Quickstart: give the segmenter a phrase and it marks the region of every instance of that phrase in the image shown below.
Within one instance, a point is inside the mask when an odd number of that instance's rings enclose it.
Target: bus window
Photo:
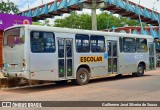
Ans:
[[[105,52],[105,41],[104,36],[97,36],[93,35],[90,37],[91,47],[91,51],[94,52]]]
[[[58,40],[58,57],[60,58],[64,58],[64,40]]]
[[[112,46],[111,42],[109,42],[107,43],[108,51],[108,56],[111,57],[112,55],[111,50]]]
[[[31,32],[31,51],[34,53],[51,53],[55,52],[55,41],[54,34],[49,32],[37,32],[33,31],[35,32]]]
[[[113,55],[114,57],[117,56],[117,43],[113,42]]]
[[[135,44],[135,39],[133,38],[123,38],[123,48],[124,52],[135,52],[136,51],[135,47],[136,49]]]
[[[122,39],[120,36],[119,41],[120,52],[123,52],[123,37]]]
[[[67,57],[72,57],[72,40],[68,40],[67,42],[66,40],[66,45]]]
[[[146,39],[138,38],[136,40],[136,51],[139,52],[148,52],[147,41]]]
[[[12,46],[17,45],[24,44],[24,37],[25,39],[24,33],[24,29],[22,28],[15,28],[13,29],[7,30],[5,33],[4,42],[4,46]]]
[[[78,53],[82,53],[85,52],[83,53],[90,52],[90,47],[89,40],[89,36],[87,35],[77,34],[76,37],[76,50]]]

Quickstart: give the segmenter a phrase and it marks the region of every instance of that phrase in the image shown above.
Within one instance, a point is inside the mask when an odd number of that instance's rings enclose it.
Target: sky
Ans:
[[[15,3],[18,7],[20,10],[21,11],[27,10],[28,9],[28,5],[29,3],[29,8],[32,8],[42,5],[42,1],[43,1],[43,5],[44,4],[55,0],[9,0]],[[140,0],[140,5],[141,5],[147,8],[152,9],[153,9],[153,6],[155,10],[160,13],[160,0],[158,2],[154,2],[158,0]],[[87,9],[83,9],[83,11],[81,12],[77,12],[80,13],[89,13],[90,15],[91,11]],[[54,17],[57,18],[63,18],[65,16],[69,16],[69,14],[65,14],[61,17]],[[128,0],[136,3],[139,3],[139,0]],[[97,13],[101,13],[100,10],[97,10]],[[6,1],[8,0],[4,0],[2,1]]]
[[[42,1],[43,1],[44,4],[50,2],[55,0],[53,0],[9,0],[15,3],[18,7],[20,10],[21,11],[23,11],[28,9],[28,1],[29,1],[29,8],[38,7],[36,6],[42,5]],[[155,3],[155,6],[154,3],[154,2],[158,0],[144,0],[140,0],[140,3],[141,5],[151,9],[153,8],[153,5],[155,8],[155,10],[156,8],[159,13],[160,11],[160,7],[159,9],[160,5],[160,1]],[[128,0],[136,3],[139,3],[139,0]],[[4,0],[2,1],[6,1],[8,0]]]

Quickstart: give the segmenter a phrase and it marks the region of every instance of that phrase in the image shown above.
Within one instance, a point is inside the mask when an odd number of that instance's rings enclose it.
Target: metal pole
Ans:
[[[141,29],[143,27],[140,15],[139,14],[140,25],[141,23]]]
[[[42,1],[42,6],[43,4],[43,0]]]
[[[91,15],[92,19],[92,30],[97,30],[97,25],[96,12],[96,0],[92,0],[92,17]]]
[[[143,31],[143,27],[140,14],[139,13],[139,18],[142,31]],[[139,1],[139,6],[140,4],[140,0]]]
[[[155,1],[153,4],[153,8],[152,8],[154,12],[155,10],[155,6],[156,2],[159,2],[159,0]],[[158,22],[159,26],[158,24],[159,31],[158,32],[160,36],[160,22],[158,18]]]
[[[28,4],[28,11],[30,9],[29,6],[29,0],[27,0]]]

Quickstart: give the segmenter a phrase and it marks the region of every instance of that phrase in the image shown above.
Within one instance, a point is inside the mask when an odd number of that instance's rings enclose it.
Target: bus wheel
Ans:
[[[144,75],[144,66],[141,64],[139,64],[137,70],[137,72],[132,74],[134,75],[133,76],[139,77]]]
[[[76,83],[79,85],[84,85],[88,83],[89,81],[89,73],[87,69],[85,68],[81,68],[79,69],[78,69],[76,77]]]

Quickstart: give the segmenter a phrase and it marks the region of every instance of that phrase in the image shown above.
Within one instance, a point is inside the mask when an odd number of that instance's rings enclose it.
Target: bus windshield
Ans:
[[[24,44],[24,29],[22,28],[13,28],[15,29],[10,29],[6,31],[5,30],[4,39],[4,46],[12,46],[17,45]]]

